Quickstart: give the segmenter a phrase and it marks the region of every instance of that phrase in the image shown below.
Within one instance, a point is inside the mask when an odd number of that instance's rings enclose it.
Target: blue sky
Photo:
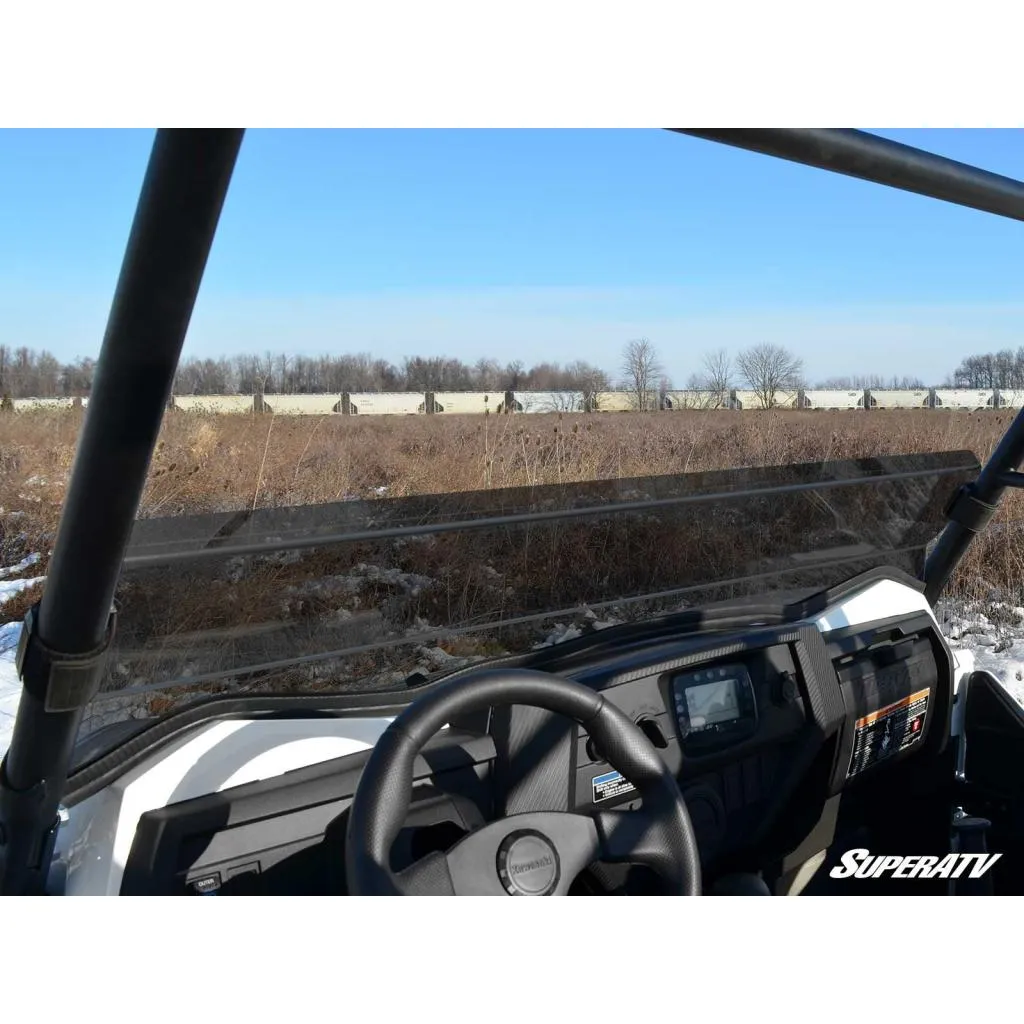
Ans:
[[[581,357],[615,371],[624,341],[642,334],[652,339],[676,384],[682,384],[706,351],[769,341],[785,344],[803,358],[810,379],[851,373],[915,374],[936,383],[967,353],[1024,344],[1024,225],[972,211],[661,131],[253,131],[246,136],[186,345],[186,354],[371,351],[395,361],[408,354],[568,362]],[[152,137],[149,131],[0,131],[0,343],[48,348],[61,358],[97,354]],[[877,131],[883,135],[1024,179],[1024,132],[971,130]]]

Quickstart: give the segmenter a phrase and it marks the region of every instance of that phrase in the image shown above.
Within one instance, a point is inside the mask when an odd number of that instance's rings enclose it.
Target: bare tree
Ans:
[[[503,377],[503,385],[506,389],[517,390],[522,386],[521,380],[524,375],[524,365],[521,360],[517,359],[509,362],[505,369]]]
[[[646,338],[639,338],[628,342],[623,351],[621,370],[623,388],[630,393],[635,408],[639,411],[650,411],[657,407],[659,382],[664,372],[652,343]]]
[[[882,388],[886,386],[883,376],[876,374],[859,375],[834,376],[821,380],[813,386],[819,389],[828,390],[859,390],[867,388]]]
[[[732,361],[725,349],[704,355],[701,371],[690,376],[689,384],[690,390],[706,393],[701,396],[691,399],[691,403],[698,407],[707,408],[718,408],[727,402],[727,394],[732,387],[733,375]]]
[[[921,378],[911,375],[905,375],[901,376],[893,375],[886,386],[892,389],[900,389],[911,390],[924,389],[926,386]]]
[[[95,369],[95,360],[89,357],[78,358],[74,363],[67,363],[62,371],[61,380],[61,385],[65,395],[69,397],[83,397],[89,394],[92,385]]]
[[[475,365],[473,372],[476,387],[481,390],[488,391],[493,391],[498,389],[500,385],[501,369],[497,361],[490,358],[480,358]]]
[[[560,413],[585,411],[585,397],[576,391],[552,390],[553,391],[542,392],[536,396],[527,396],[523,398],[524,411],[529,412],[540,410],[545,412]]]
[[[802,360],[780,346],[769,344],[760,344],[740,353],[737,358],[738,369],[743,379],[755,394],[762,408],[774,407],[778,391],[795,390],[801,386],[802,372]]]
[[[726,350],[722,349],[704,356],[701,377],[705,388],[716,392],[729,390],[732,386],[733,378],[733,370],[732,361]]]
[[[602,370],[582,360],[577,360],[566,368],[571,389],[582,391],[582,403],[584,411],[592,411],[596,408],[598,392],[608,390],[611,386],[608,375]]]

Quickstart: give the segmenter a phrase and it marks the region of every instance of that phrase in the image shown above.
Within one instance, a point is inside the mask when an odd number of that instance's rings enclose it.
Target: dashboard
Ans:
[[[550,670],[598,690],[636,722],[678,779],[689,809],[706,876],[782,863],[832,840],[837,802],[858,789],[882,793],[894,774],[945,754],[949,736],[955,663],[930,613],[916,600],[879,618],[857,621],[848,614],[685,634],[667,633],[545,655]],[[122,866],[107,875],[120,894],[345,894],[343,845],[347,814],[373,739],[361,748],[249,781],[196,795],[180,785],[162,805],[140,809],[122,830]],[[637,792],[611,765],[581,725],[539,708],[499,705],[442,729],[418,757],[409,816],[392,853],[392,868],[399,870],[433,850],[445,849],[495,817],[530,811],[590,811],[637,806]],[[81,866],[82,836],[71,830],[63,845],[68,890]],[[366,727],[369,716],[356,710],[332,721],[335,728]],[[606,887],[620,883],[628,869],[597,870]],[[401,706],[374,710],[380,731]],[[121,787],[121,819],[132,782]]]
[[[807,806],[823,810],[828,799],[859,783],[870,783],[918,753],[942,753],[948,738],[953,662],[930,614],[916,613],[834,631],[827,639],[812,625],[802,624],[744,630],[658,644],[649,644],[567,674],[600,690],[640,726],[681,783],[706,868],[732,857],[733,865],[783,854],[803,839]],[[637,806],[635,791],[609,764],[582,727],[573,727],[568,752],[536,761],[536,749],[527,756],[532,766],[508,786],[505,814],[533,809],[586,811],[598,808]],[[499,758],[512,764],[548,725],[555,736],[554,716],[530,708],[495,708],[491,723]],[[569,803],[562,803],[557,793],[567,759],[572,766]]]

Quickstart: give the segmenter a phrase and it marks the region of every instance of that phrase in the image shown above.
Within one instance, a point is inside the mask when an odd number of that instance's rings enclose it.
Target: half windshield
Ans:
[[[608,628],[734,598],[828,589],[872,567],[889,566],[919,576],[927,548],[944,524],[944,511],[955,490],[977,475],[978,461],[972,453],[959,451],[394,498],[386,497],[293,507],[143,519],[136,523],[118,592],[119,626],[101,690],[86,714],[82,736],[121,721],[160,716],[219,695],[309,695],[401,690],[460,667],[527,653]]]

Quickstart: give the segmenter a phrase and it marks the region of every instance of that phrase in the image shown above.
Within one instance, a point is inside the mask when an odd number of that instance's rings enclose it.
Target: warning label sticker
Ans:
[[[923,739],[930,690],[923,689],[858,719],[855,724],[854,739],[847,779],[870,767],[909,748]]]
[[[592,778],[593,803],[601,802],[634,791],[636,787],[622,776],[618,771],[611,771]]]

